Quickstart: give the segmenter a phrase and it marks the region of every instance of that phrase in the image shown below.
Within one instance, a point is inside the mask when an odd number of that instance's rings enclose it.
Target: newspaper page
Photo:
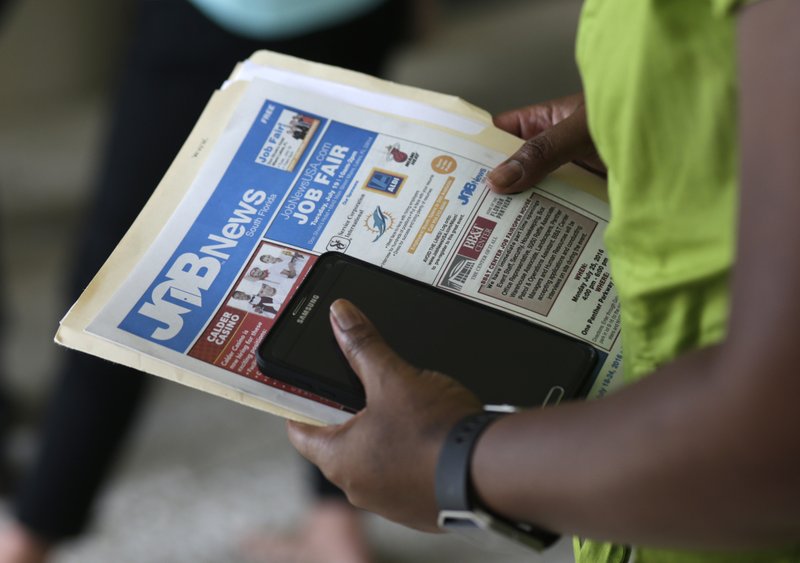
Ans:
[[[339,423],[350,416],[341,406],[263,375],[256,366],[255,349],[319,254],[332,250],[343,252],[584,340],[597,348],[601,359],[591,397],[600,397],[615,385],[621,369],[619,306],[602,241],[608,218],[608,204],[555,178],[545,180],[535,190],[517,195],[496,195],[486,189],[486,175],[508,156],[435,127],[373,111],[311,92],[253,77],[231,118],[184,197],[131,274],[85,330],[93,335],[263,399],[285,411],[324,423]]]

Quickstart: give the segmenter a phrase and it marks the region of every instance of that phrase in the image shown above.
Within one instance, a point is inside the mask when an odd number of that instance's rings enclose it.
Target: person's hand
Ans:
[[[368,319],[350,302],[338,299],[331,308],[331,322],[335,336],[348,361],[363,383],[366,394],[366,407],[341,426],[316,427],[295,422],[288,422],[289,439],[302,455],[318,466],[329,480],[344,490],[351,504],[420,530],[435,531],[437,511],[434,489],[435,469],[440,449],[448,432],[459,419],[482,408],[477,397],[459,383],[442,374],[413,367],[397,355],[385,342]]]
[[[548,174],[564,164],[573,161],[596,172],[605,173],[605,167],[596,150],[588,130],[583,93],[566,97],[502,113],[494,118],[494,124],[501,129],[526,140],[517,152],[494,169],[488,176],[488,186],[493,191],[506,194],[521,192],[531,188]]]

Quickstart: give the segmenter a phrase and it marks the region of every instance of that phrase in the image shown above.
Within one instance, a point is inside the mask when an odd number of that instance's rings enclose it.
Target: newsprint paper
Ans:
[[[582,339],[597,348],[602,361],[590,397],[601,397],[619,384],[621,365],[619,305],[602,241],[609,214],[602,181],[571,164],[560,169],[532,191],[512,196],[492,195],[485,186],[488,172],[516,149],[522,141],[493,127],[489,115],[457,98],[406,87],[348,71],[261,51],[239,66],[212,99],[148,204],[96,277],[61,322],[56,342],[285,417],[315,423],[338,423],[351,416],[340,407],[260,373],[254,350],[319,254],[335,249]]]

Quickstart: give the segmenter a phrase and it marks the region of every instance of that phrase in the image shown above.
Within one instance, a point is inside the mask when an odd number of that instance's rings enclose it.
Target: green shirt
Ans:
[[[584,83],[590,132],[608,169],[611,218],[605,237],[613,275],[620,298],[626,377],[630,380],[644,376],[685,351],[714,344],[725,337],[729,305],[729,277],[734,258],[738,193],[738,152],[736,112],[735,25],[734,8],[743,2],[735,0],[587,0],[583,9],[576,52]],[[800,550],[777,553],[723,554],[676,552],[638,548],[635,563],[735,561],[759,562],[800,561]],[[587,541],[579,550],[579,561],[623,561],[622,549]]]

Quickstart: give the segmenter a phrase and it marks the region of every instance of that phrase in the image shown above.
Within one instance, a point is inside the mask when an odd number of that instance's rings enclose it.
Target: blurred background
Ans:
[[[110,97],[130,28],[134,2],[93,0],[12,0],[0,5],[0,218],[1,254],[0,286],[5,310],[0,377],[14,402],[14,419],[7,436],[10,468],[21,472],[35,453],[39,419],[52,385],[61,352],[51,341],[67,305],[67,288],[78,228],[83,220],[108,127]],[[168,382],[157,381],[133,436],[100,499],[90,533],[58,548],[52,560],[59,563],[125,561],[239,561],[237,541],[255,529],[288,529],[302,513],[308,499],[297,456],[285,438],[284,421]],[[441,0],[426,21],[419,35],[392,55],[389,76],[392,80],[457,95],[493,113],[580,90],[572,52],[580,0],[498,0],[493,2]],[[418,534],[370,516],[368,523],[370,540],[381,562],[524,561],[485,552],[456,538]],[[566,542],[542,560],[554,562],[571,560]],[[8,517],[8,497],[0,491],[0,528]]]

